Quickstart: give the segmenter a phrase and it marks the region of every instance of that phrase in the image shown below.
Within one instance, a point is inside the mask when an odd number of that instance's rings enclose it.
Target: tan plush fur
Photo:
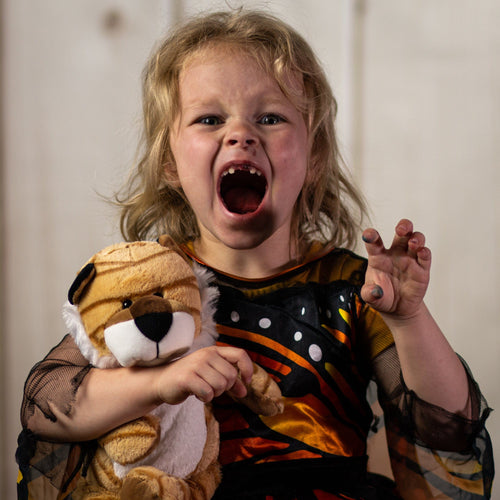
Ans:
[[[153,365],[170,362],[198,348],[213,344],[216,336],[213,314],[216,289],[210,285],[205,271],[194,270],[172,240],[166,236],[159,239],[161,243],[147,242],[124,243],[105,248],[91,258],[78,275],[69,292],[69,300],[63,309],[66,322],[77,344],[90,362],[98,367]],[[98,440],[98,447],[85,478],[80,480],[74,499],[115,500],[150,500],[183,499],[204,500],[212,497],[221,479],[218,461],[219,439],[218,425],[208,407],[192,396],[180,405],[161,405],[151,413],[111,431]],[[254,375],[246,397],[242,400],[251,410],[264,415],[275,415],[283,410],[280,390],[265,370],[254,364]]]

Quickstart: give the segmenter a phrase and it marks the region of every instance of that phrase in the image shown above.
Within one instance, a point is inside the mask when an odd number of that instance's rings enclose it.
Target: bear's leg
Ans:
[[[76,489],[72,494],[73,500],[119,500],[119,491],[121,487],[121,481],[114,473],[113,466],[109,458],[102,448],[98,448],[96,452],[85,477],[80,477]]]
[[[213,462],[205,469],[200,471],[196,471],[187,478],[186,485],[188,488],[183,498],[187,500],[204,500],[211,499],[221,481],[221,471],[218,462]]]
[[[122,489],[120,495],[120,500],[182,500],[189,497],[185,497],[185,493],[188,488],[185,481],[183,479],[170,476],[153,467],[144,466],[142,467],[137,467],[131,470],[124,479]]]
[[[72,494],[72,500],[119,500],[119,495],[113,492],[107,491],[100,487],[95,485],[90,485],[82,480],[79,484],[76,490]]]

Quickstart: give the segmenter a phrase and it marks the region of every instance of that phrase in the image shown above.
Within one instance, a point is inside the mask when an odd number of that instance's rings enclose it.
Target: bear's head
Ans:
[[[157,242],[141,242],[121,243],[106,248],[95,254],[79,272],[68,293],[68,300],[63,309],[63,315],[69,330],[83,354],[93,365],[101,368],[138,365],[149,366],[164,363],[177,358],[197,348],[213,344],[217,335],[213,320],[214,304],[218,291],[209,285],[210,274],[199,266],[191,266],[184,255],[170,237],[164,236]]]

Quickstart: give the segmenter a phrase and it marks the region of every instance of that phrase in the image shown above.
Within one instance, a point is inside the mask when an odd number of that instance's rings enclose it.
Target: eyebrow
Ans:
[[[186,110],[195,110],[198,108],[211,107],[209,106],[219,105],[221,99],[216,95],[207,97],[190,99],[188,98],[182,107]],[[263,96],[259,104],[264,105],[262,106],[285,105],[295,107],[294,103],[284,94],[280,92],[279,95],[276,91],[271,94],[268,92],[262,92]]]

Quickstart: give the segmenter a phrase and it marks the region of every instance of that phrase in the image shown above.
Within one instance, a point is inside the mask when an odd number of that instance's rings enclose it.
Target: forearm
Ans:
[[[154,388],[154,381],[158,368],[133,368],[99,369],[94,368],[89,371],[77,391],[70,412],[66,415],[57,408],[51,407],[57,420],[53,421],[36,414],[27,421],[28,428],[45,439],[66,442],[83,441],[93,439],[118,426],[141,416],[154,409],[157,404]]]
[[[404,379],[408,388],[416,393],[420,399],[454,413],[460,413],[468,418],[470,411],[468,407],[469,393],[468,381],[465,369],[423,302],[417,313],[410,318],[402,320],[389,314],[382,314],[385,321],[393,333]]]
[[[94,439],[118,426],[144,415],[163,402],[170,404],[179,404],[192,395],[207,403],[227,390],[237,397],[244,397],[247,391],[245,385],[251,382],[254,367],[247,353],[239,348],[213,346],[197,350],[191,354],[168,364],[155,367],[141,368],[91,369],[79,386],[69,411],[65,413],[58,408],[49,405],[55,418],[51,419],[41,418],[36,414],[28,420],[28,427],[42,438],[68,442]]]

